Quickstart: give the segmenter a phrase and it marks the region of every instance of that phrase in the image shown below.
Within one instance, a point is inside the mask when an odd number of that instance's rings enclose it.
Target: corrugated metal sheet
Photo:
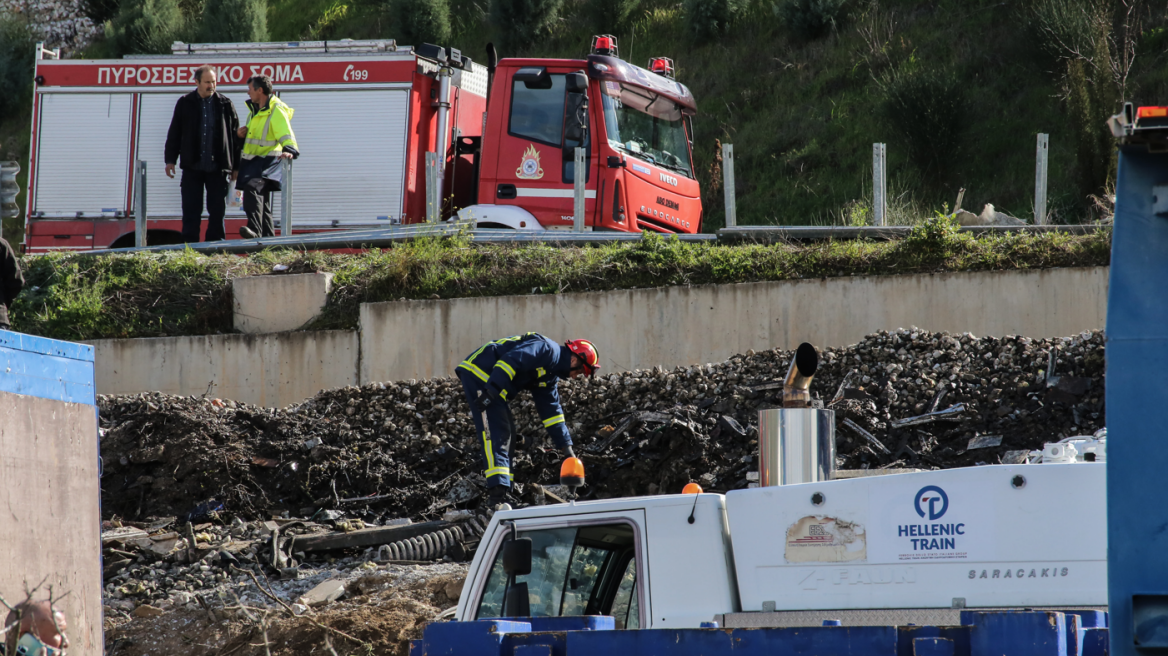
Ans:
[[[124,210],[129,176],[130,112],[132,99],[130,94],[44,93],[40,100],[41,121],[39,125],[38,162],[43,163],[37,173],[37,186],[33,211],[51,212],[98,212],[111,209]]]

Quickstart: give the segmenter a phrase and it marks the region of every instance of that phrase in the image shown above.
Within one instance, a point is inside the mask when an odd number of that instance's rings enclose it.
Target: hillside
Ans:
[[[735,143],[740,224],[869,223],[872,142],[888,143],[890,207],[894,221],[907,224],[952,204],[963,187],[965,208],[978,212],[987,201],[1012,216],[1032,215],[1035,133],[1050,133],[1050,208],[1055,222],[1079,222],[1096,217],[1097,203],[1088,196],[1104,197],[1114,169],[1103,122],[1123,97],[1143,104],[1168,103],[1168,5],[1142,0],[685,0],[531,0],[530,7],[557,9],[529,48],[505,48],[516,34],[490,20],[492,3],[512,0],[449,0],[450,44],[483,62],[488,41],[504,44],[501,55],[580,56],[601,27],[594,17],[602,3],[631,13],[608,27],[619,38],[622,58],[643,65],[651,54],[674,58],[680,80],[692,88],[701,112],[695,121],[696,166],[704,189],[707,232],[722,226],[719,142]],[[423,6],[436,0],[324,0],[267,0],[267,34],[273,40],[393,37],[407,44],[418,26],[394,20],[401,2]],[[28,110],[12,107],[0,127],[0,150],[27,158]],[[696,36],[688,18],[703,11],[729,15],[729,28]],[[99,19],[115,14],[119,0],[93,1],[90,10]],[[186,15],[198,17],[204,0],[179,1]],[[99,42],[81,54],[108,57],[113,45]],[[203,28],[195,18],[189,32]]]

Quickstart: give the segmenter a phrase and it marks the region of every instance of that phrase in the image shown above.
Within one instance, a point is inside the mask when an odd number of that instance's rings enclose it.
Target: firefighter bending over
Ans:
[[[505,501],[512,482],[509,452],[515,423],[509,405],[521,389],[531,391],[537,411],[555,446],[571,457],[575,456],[558,394],[557,383],[560,378],[594,374],[599,369],[598,354],[592,343],[586,340],[573,340],[560,345],[536,332],[491,341],[477,350],[457,366],[456,373],[462,383],[483,451],[484,475],[487,480],[489,504],[492,508]]]

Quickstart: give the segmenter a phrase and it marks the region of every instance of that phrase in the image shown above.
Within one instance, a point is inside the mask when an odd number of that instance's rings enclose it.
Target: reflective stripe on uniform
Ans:
[[[507,397],[508,393],[506,389],[504,389],[500,391],[500,397],[503,401],[507,401]]]
[[[291,139],[291,135],[285,135],[278,138],[278,142],[281,144],[285,143],[289,140]]]
[[[484,477],[489,478],[495,475],[502,475],[510,478],[510,472],[509,468],[505,467],[496,467],[488,469],[484,472]]]
[[[544,420],[543,423],[544,427],[550,427],[554,425],[559,423],[563,423],[565,420],[563,413]]]
[[[516,374],[515,370],[511,366],[505,362],[500,360],[495,363],[495,367],[501,368],[508,374],[509,378],[513,380]]]
[[[545,376],[546,375],[546,371],[545,369],[541,367],[537,367],[537,378],[541,378]]]
[[[489,382],[489,377],[481,369],[469,361],[464,361],[457,366],[469,371],[484,382]]]
[[[268,147],[277,145],[277,141],[269,140],[254,139],[249,137],[245,139],[245,144],[250,144],[260,146],[266,146]]]

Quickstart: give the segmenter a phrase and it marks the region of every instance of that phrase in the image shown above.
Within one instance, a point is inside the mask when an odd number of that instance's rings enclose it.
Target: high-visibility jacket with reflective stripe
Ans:
[[[270,96],[267,107],[259,108],[251,101],[246,101],[250,112],[247,124],[248,129],[242,152],[242,159],[246,160],[278,154],[285,149],[298,154],[298,147],[290,123],[294,110],[276,96]]]
[[[572,443],[564,418],[557,387],[558,379],[569,374],[572,353],[563,346],[537,333],[499,339],[488,343],[470,355],[458,367],[469,372],[485,384],[493,387],[503,401],[510,401],[520,389],[531,391],[537,411],[549,435],[560,449]]]

